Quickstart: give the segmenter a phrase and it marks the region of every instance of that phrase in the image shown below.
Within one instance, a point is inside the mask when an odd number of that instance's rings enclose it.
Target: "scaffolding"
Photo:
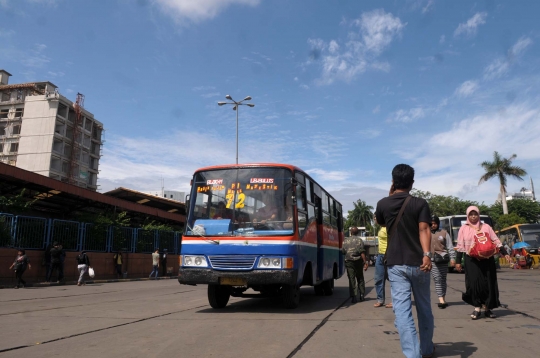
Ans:
[[[72,147],[69,159],[68,173],[67,174],[69,184],[77,185],[78,180],[80,175],[78,162],[80,157],[81,146],[82,140],[82,130],[83,120],[82,111],[84,107],[84,102],[85,96],[78,92],[76,102],[74,103],[75,119],[73,124],[74,126],[72,133],[73,133],[72,142]]]

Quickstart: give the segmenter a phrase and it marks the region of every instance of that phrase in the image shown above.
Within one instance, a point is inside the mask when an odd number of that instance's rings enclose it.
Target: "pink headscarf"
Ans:
[[[480,218],[476,224],[473,224],[470,222],[468,217],[470,212],[473,211],[477,212],[478,215],[480,215],[480,211],[479,211],[478,207],[474,206],[469,206],[466,211],[467,219],[467,224],[476,228],[479,228],[481,223]]]

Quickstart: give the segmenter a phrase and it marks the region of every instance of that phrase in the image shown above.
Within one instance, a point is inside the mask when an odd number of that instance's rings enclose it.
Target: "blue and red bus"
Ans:
[[[194,173],[190,197],[187,202],[188,214],[185,233],[182,240],[178,280],[180,284],[208,284],[208,301],[213,308],[226,307],[230,297],[281,296],[285,307],[296,308],[299,304],[301,286],[314,286],[316,295],[333,295],[334,280],[341,277],[344,271],[344,262],[341,250],[344,237],[343,228],[342,205],[301,169],[291,164],[253,164],[213,166],[199,169]],[[249,293],[250,289],[260,294]]]

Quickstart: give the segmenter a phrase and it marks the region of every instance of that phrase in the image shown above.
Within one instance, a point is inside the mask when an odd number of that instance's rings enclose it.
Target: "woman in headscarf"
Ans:
[[[446,230],[440,230],[440,221],[437,216],[433,215],[431,225],[431,234],[432,232],[431,244],[432,260],[434,264],[431,271],[431,275],[434,280],[436,292],[439,300],[438,306],[440,309],[444,309],[449,305],[445,300],[447,285],[448,261],[453,267],[455,264],[455,252],[450,235]]]
[[[510,261],[510,257],[490,226],[481,222],[479,217],[480,211],[476,206],[471,206],[466,210],[467,218],[467,223],[461,227],[458,234],[457,249],[458,253],[457,258],[456,270],[461,271],[461,260],[463,255],[465,255],[465,268],[466,266],[465,279],[466,291],[462,296],[463,301],[473,306],[474,310],[470,317],[476,321],[480,316],[481,307],[485,307],[485,317],[490,318],[496,317],[491,310],[500,306],[495,262],[493,257],[480,260],[472,257],[468,254],[471,247],[474,242],[474,237],[477,233],[482,232],[491,239],[499,249],[501,253],[505,255],[506,259]]]

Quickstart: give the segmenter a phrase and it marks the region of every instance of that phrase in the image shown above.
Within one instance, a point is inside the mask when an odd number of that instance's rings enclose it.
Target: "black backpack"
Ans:
[[[87,258],[86,259],[86,254],[82,253],[84,254],[79,254],[77,257],[78,264],[86,264]]]

